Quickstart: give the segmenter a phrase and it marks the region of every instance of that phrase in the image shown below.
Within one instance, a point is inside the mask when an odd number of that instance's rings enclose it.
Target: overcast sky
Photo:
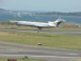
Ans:
[[[20,10],[33,11],[53,11],[66,12],[76,12],[80,11],[81,13],[81,0],[0,0],[0,8],[3,8],[13,10]]]

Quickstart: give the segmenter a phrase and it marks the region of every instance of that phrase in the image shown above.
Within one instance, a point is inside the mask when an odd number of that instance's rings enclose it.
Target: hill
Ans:
[[[69,13],[61,12],[41,12],[27,11],[22,11],[12,10],[8,10],[0,8],[0,21],[4,21],[13,20],[26,20],[39,21],[45,21],[54,20],[60,16],[62,17],[69,16],[75,16],[73,17],[77,16],[80,17],[81,16],[81,12],[67,12]]]

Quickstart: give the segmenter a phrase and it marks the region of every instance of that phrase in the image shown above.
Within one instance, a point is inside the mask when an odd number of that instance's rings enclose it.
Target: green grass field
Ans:
[[[72,49],[70,48],[75,49],[81,49],[81,35],[61,35],[63,34],[59,35],[49,34],[44,33],[43,35],[43,33],[39,33],[27,32],[0,32],[0,41],[12,42],[17,43],[25,44],[30,45],[37,45],[37,43],[43,43],[43,46],[51,47],[60,48],[67,48]]]

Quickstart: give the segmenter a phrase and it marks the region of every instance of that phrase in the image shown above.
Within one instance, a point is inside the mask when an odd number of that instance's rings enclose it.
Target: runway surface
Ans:
[[[34,58],[39,58],[43,59],[47,61],[75,61],[80,59],[81,55],[81,51],[74,51],[65,49],[61,49],[53,48],[54,49],[40,46],[32,46],[28,45],[18,44],[7,42],[0,42],[0,56],[7,56],[18,57],[22,57],[26,56]]]
[[[9,32],[30,32],[37,33],[37,32],[50,34],[63,34],[76,35],[81,35],[81,31],[79,30],[80,31],[76,30],[72,31],[73,30],[67,31],[69,30],[65,31],[57,30],[56,31],[48,30],[40,30],[42,31],[37,30],[33,30],[29,29],[25,30],[19,29],[0,29],[0,31]]]

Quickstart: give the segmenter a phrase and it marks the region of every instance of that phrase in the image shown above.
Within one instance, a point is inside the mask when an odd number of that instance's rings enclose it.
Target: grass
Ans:
[[[31,45],[37,45],[37,43],[43,43],[44,45],[43,46],[53,47],[58,48],[67,48],[72,49],[70,48],[75,49],[81,49],[81,35],[64,35],[60,34],[62,35],[47,34],[43,33],[45,34],[41,33],[37,33],[25,32],[0,32],[0,40],[2,41],[11,42],[24,44]]]
[[[26,59],[20,58],[16,58],[17,61],[44,61],[41,59],[34,59],[30,58]],[[0,61],[7,61],[8,59],[12,59],[10,58],[4,57],[0,57]],[[14,57],[14,59],[15,59],[15,58]]]

